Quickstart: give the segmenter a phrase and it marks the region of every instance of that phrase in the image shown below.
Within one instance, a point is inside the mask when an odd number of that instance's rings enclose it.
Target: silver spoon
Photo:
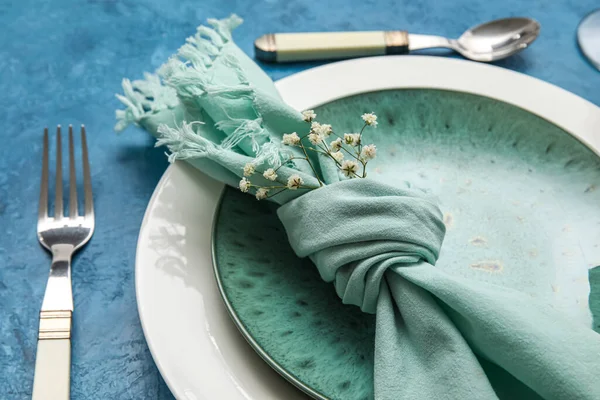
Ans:
[[[540,24],[532,18],[515,17],[496,20],[479,25],[468,30],[456,40],[438,36],[411,34],[405,31],[332,32],[306,33],[280,33],[263,35],[255,41],[255,52],[258,59],[270,62],[284,62],[350,58],[366,56],[393,54],[405,54],[417,50],[436,48],[449,48],[472,60],[486,62],[498,60],[508,57],[524,49],[536,39],[540,30]]]

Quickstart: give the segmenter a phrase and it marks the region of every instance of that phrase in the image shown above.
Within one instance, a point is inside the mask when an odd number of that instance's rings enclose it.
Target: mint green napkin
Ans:
[[[530,296],[513,290],[452,275],[434,266],[441,248],[445,232],[438,206],[425,193],[408,185],[400,188],[367,179],[343,180],[329,159],[313,156],[316,172],[327,185],[315,190],[289,190],[271,199],[282,205],[277,212],[285,227],[290,244],[299,257],[310,257],[325,281],[332,282],[343,303],[358,305],[364,312],[376,313],[375,384],[374,391],[376,399],[490,399],[497,398],[600,399],[600,335]],[[269,77],[233,43],[230,31],[242,21],[236,15],[223,20],[208,20],[212,28],[202,27],[155,75],[147,74],[143,81],[123,81],[124,94],[118,96],[127,109],[117,111],[117,131],[131,124],[139,125],[158,138],[157,145],[168,146],[171,160],[185,160],[212,177],[233,186],[239,185],[244,165],[258,158],[257,171],[282,164],[284,150],[300,156],[298,148],[282,147],[280,141],[283,133],[307,131],[301,115],[282,101]],[[299,174],[307,185],[319,186],[315,174],[305,162],[279,168],[279,180],[285,183],[290,175]],[[271,182],[257,179],[252,177],[253,183],[266,185]]]

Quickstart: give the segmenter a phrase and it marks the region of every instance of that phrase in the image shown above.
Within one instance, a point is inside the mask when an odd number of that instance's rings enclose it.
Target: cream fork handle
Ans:
[[[70,370],[71,346],[70,339],[40,339],[38,342],[35,369],[32,400],[68,400],[70,395]]]
[[[53,268],[46,290],[44,301],[40,315],[40,321],[32,400],[68,400],[70,396],[71,333],[72,303],[69,289],[67,295],[63,296],[69,310],[53,311],[47,310],[45,306],[53,304],[51,295],[55,289],[61,289],[61,282],[53,278],[52,272],[58,271],[58,266],[63,265],[59,262],[53,262]]]

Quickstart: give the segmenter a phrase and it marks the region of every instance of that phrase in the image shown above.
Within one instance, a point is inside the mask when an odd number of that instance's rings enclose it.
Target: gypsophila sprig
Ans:
[[[367,144],[363,146],[363,132],[367,126],[377,127],[377,116],[373,113],[366,113],[361,116],[364,124],[359,133],[346,133],[341,137],[337,135],[330,124],[322,124],[316,121],[316,113],[312,110],[302,111],[302,119],[310,125],[303,137],[296,132],[282,134],[282,145],[298,147],[302,153],[290,152],[283,163],[268,162],[273,167],[268,167],[263,159],[256,159],[244,166],[243,171],[243,178],[238,185],[242,192],[249,192],[250,188],[255,188],[255,197],[259,200],[270,198],[284,191],[304,189],[311,190],[321,187],[324,183],[316,168],[313,164],[315,157],[309,157],[309,151],[323,155],[333,162],[343,176],[350,178],[366,178],[366,168],[369,161],[375,158],[377,149],[374,144]],[[293,168],[294,162],[303,162],[307,162],[320,186],[306,185],[302,177],[298,174],[289,175],[289,170],[280,177],[278,170],[284,166]],[[248,178],[254,175],[257,171],[262,171],[262,176],[265,180],[273,182],[273,185],[264,186],[253,184]],[[329,136],[337,136],[329,142]]]
[[[255,165],[252,163],[247,163],[244,167],[243,171],[243,175],[246,177],[248,177],[252,176],[255,172]]]
[[[336,139],[330,143],[330,147],[333,152],[338,152],[342,147],[342,139],[340,138],[338,138]]]
[[[343,161],[344,157],[344,153],[340,151],[338,151],[330,153],[331,157],[338,163],[340,163]]]
[[[300,142],[300,138],[296,132],[291,133],[282,135],[284,136],[282,141],[284,145],[293,146],[297,146]]]
[[[323,142],[323,138],[320,134],[316,133],[310,133],[308,136],[309,141],[314,145],[318,145],[322,143]]]
[[[321,124],[316,132],[325,137],[329,137],[333,132],[333,130],[330,124]]]
[[[287,183],[287,188],[291,190],[296,190],[302,186],[304,182],[302,178],[298,175],[296,174],[289,177]]]
[[[275,181],[276,180],[278,176],[276,172],[273,168],[269,168],[263,173],[263,177],[268,180],[273,181]]]
[[[361,139],[361,135],[358,133],[348,133],[344,134],[344,140],[345,144],[352,146],[358,146],[360,143]]]
[[[376,127],[378,123],[377,122],[377,116],[373,113],[365,113],[361,117],[366,124],[367,125],[371,126]]]
[[[244,177],[239,183],[239,187],[241,191],[245,193],[248,192],[251,185],[250,181],[248,180]]]
[[[355,161],[349,160],[344,160],[341,166],[341,169],[344,175],[348,177],[355,177],[357,174],[358,169],[358,165]]]
[[[316,117],[317,116],[313,110],[307,110],[302,112],[303,120],[306,122],[312,122]]]
[[[364,146],[361,152],[360,157],[362,160],[370,160],[376,157],[376,146],[373,144],[370,145]]]
[[[268,189],[264,188],[259,188],[256,192],[255,196],[257,200],[259,200],[266,199],[268,195],[269,191]]]

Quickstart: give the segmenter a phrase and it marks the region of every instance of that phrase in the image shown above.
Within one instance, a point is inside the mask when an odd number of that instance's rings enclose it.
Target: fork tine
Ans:
[[[91,177],[88,154],[85,125],[81,125],[82,156],[83,164],[84,188],[84,214],[85,218],[89,218],[93,219],[94,215],[93,206],[92,190],[91,181]]]
[[[57,126],[56,151],[56,176],[55,199],[55,213],[54,218],[59,219],[63,217],[63,193],[62,170],[62,156],[61,133],[61,126],[59,125]]]
[[[48,163],[49,165],[48,156],[48,128],[45,128],[44,131],[43,144],[42,175],[40,187],[40,196],[39,203],[38,220],[45,220],[48,216],[48,182],[49,170]]]
[[[78,214],[77,188],[76,183],[75,157],[74,153],[73,132],[72,125],[69,125],[69,190],[70,194],[69,199],[69,218],[76,218]]]

